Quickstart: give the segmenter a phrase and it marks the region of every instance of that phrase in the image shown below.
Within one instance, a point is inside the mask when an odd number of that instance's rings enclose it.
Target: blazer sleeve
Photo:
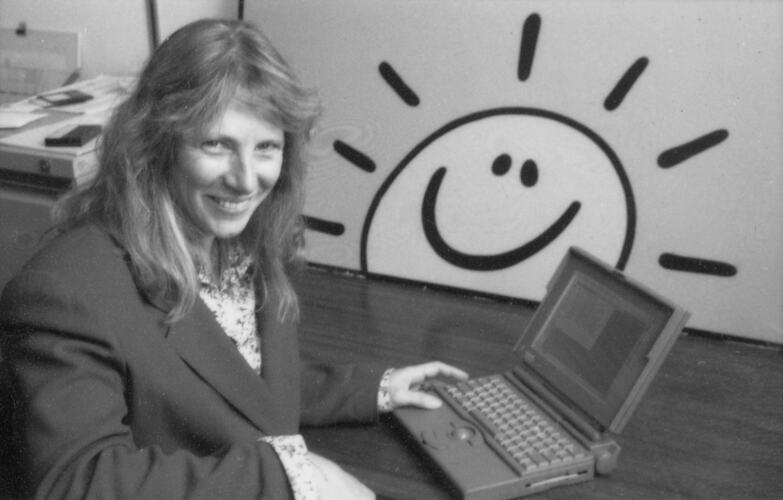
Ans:
[[[95,314],[78,293],[49,273],[27,272],[8,284],[0,302],[0,326],[4,361],[10,368],[12,392],[17,408],[13,418],[13,431],[21,442],[20,459],[33,498],[79,499],[134,498],[199,499],[229,498],[233,499],[290,498],[290,490],[285,473],[271,445],[250,439],[240,444],[228,445],[218,453],[203,457],[181,448],[165,450],[159,446],[138,447],[127,421],[128,407],[124,396],[131,389],[125,381],[123,359],[116,351],[116,340],[111,337],[111,328],[97,320]]]
[[[340,422],[362,423],[375,422],[378,418],[378,394],[380,383],[385,367],[368,364],[353,364],[337,365],[303,361],[301,379],[302,391],[302,410],[301,421],[303,425],[324,425]]]

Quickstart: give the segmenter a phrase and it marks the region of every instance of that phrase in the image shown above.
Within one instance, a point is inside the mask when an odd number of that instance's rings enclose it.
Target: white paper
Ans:
[[[88,114],[97,113],[114,108],[127,97],[136,81],[136,77],[120,77],[101,75],[94,78],[77,82],[73,84],[46,92],[47,94],[70,89],[74,89],[82,91],[94,97],[90,100],[70,105],[50,107],[44,102],[42,107],[59,111]],[[34,97],[30,102],[37,103]]]
[[[45,113],[33,113],[9,111],[0,108],[0,129],[5,129],[18,128],[23,126],[45,116]]]
[[[0,138],[0,149],[41,153],[54,153],[74,157],[95,149],[98,138],[92,140],[80,147],[54,147],[45,145],[45,138],[64,126],[79,124],[95,124],[104,125],[108,119],[109,110],[87,115],[78,115],[72,118],[42,126],[29,129]]]

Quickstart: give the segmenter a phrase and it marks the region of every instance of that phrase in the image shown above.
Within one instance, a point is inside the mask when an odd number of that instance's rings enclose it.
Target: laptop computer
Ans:
[[[393,412],[408,437],[434,461],[461,498],[473,500],[516,498],[558,486],[590,480],[597,474],[608,474],[615,468],[621,448],[614,438],[625,426],[689,317],[687,311],[581,249],[571,247],[547,286],[547,293],[514,347],[518,362],[506,372],[451,384],[435,381],[426,385],[446,403],[436,411],[402,407]]]

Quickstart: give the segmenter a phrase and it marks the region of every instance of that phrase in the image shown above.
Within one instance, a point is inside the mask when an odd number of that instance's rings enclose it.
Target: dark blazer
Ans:
[[[27,483],[34,486],[39,498],[165,499],[190,498],[231,499],[290,498],[288,480],[273,449],[257,440],[262,436],[297,434],[300,423],[321,424],[339,421],[373,421],[377,416],[377,393],[381,368],[300,364],[295,324],[277,319],[275,303],[270,302],[257,317],[262,343],[263,369],[260,378],[249,366],[200,299],[186,317],[170,327],[164,323],[165,311],[144,299],[136,287],[123,249],[98,228],[86,226],[58,236],[33,258],[6,287],[0,300],[0,326],[3,354],[11,374],[10,384],[15,407],[13,429]]]

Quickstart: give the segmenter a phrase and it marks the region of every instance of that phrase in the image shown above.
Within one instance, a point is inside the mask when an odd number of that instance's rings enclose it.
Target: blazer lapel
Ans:
[[[193,308],[183,319],[170,327],[167,338],[187,364],[242,414],[261,430],[267,433],[275,432],[282,427],[287,427],[285,414],[275,410],[279,404],[269,387],[250,367],[204,303],[198,298]]]

